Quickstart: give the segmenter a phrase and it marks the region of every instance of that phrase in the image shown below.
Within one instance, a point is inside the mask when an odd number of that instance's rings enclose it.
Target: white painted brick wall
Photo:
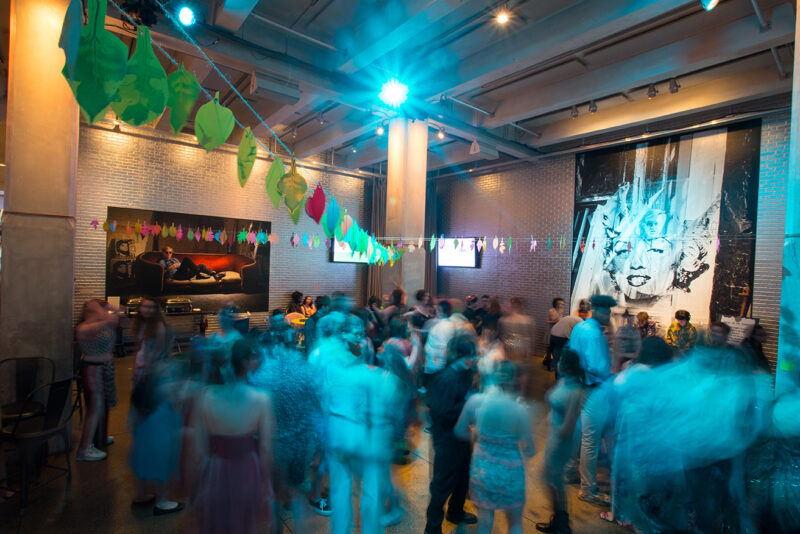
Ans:
[[[353,264],[335,264],[328,262],[328,253],[325,249],[291,248],[288,239],[292,231],[320,235],[324,243],[324,231],[303,213],[296,227],[283,206],[276,210],[266,194],[265,178],[270,162],[265,159],[258,159],[246,187],[239,187],[236,172],[236,147],[226,146],[208,153],[197,145],[191,146],[192,136],[180,136],[179,141],[167,134],[137,130],[131,135],[81,124],[80,133],[76,202],[75,265],[75,319],[85,299],[105,296],[106,234],[89,226],[92,220],[105,221],[107,206],[113,206],[271,221],[273,232],[278,234],[280,242],[272,247],[270,261],[269,304],[271,309],[285,307],[293,290],[314,296],[339,291],[350,293],[360,302],[366,281],[366,267]],[[347,208],[363,227],[369,228],[367,194],[372,184],[361,179],[320,172],[300,170],[311,183],[311,177],[322,184],[326,192],[333,194],[342,208]]]

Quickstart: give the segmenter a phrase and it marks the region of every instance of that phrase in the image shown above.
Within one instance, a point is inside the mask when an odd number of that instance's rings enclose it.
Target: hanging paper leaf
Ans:
[[[249,126],[246,128],[238,149],[237,160],[237,173],[240,186],[244,187],[252,171],[252,169],[257,157],[257,143],[254,134]]]
[[[223,229],[220,234],[219,238],[220,244],[225,245],[228,240],[228,235],[225,229]]]
[[[194,230],[191,228],[189,228],[187,239],[191,241],[192,240],[194,239]]]
[[[346,212],[345,213],[342,218],[341,225],[340,223],[341,230],[341,234],[345,237],[353,224],[353,220],[351,216]]]
[[[278,192],[283,196],[284,202],[294,223],[298,223],[300,213],[306,200],[305,193],[308,188],[306,181],[297,171],[296,166],[296,160],[292,157],[290,171],[283,175],[278,182],[277,187]]]
[[[480,252],[482,250],[482,246],[483,246],[481,238],[478,238],[476,242],[476,247],[478,252]]]
[[[321,186],[319,184],[312,195],[306,203],[305,208],[306,213],[318,224],[319,224],[325,210],[325,204],[326,196]]]
[[[185,234],[184,230],[183,230],[181,225],[179,225],[179,226],[176,233],[176,237],[178,241],[180,241],[184,238]]]
[[[178,70],[170,74],[167,79],[168,91],[168,97],[166,105],[170,108],[169,123],[175,136],[182,130],[188,119],[193,109],[200,92],[200,86],[194,74],[185,70],[182,63]]]
[[[91,226],[96,230],[99,225],[99,221],[96,219],[95,219],[90,222],[90,226]]]
[[[255,232],[251,231],[247,233],[247,242],[251,244],[256,244],[257,239],[257,235]]]
[[[64,51],[65,57],[65,64],[62,72],[68,82],[72,82],[75,66],[77,61],[82,27],[83,23],[82,17],[83,11],[80,0],[70,0],[62,26],[62,30],[59,42],[59,47]]]
[[[81,29],[77,57],[74,63],[70,63],[68,58],[62,73],[67,80],[85,117],[90,124],[103,117],[106,109],[111,102],[125,77],[128,49],[119,39],[104,28],[108,2],[104,0],[88,0],[88,24]]]
[[[228,234],[227,235],[227,241],[229,246],[232,246],[235,238],[235,230]]]
[[[499,240],[497,236],[495,236],[492,243],[493,245],[493,249],[496,250],[498,249],[499,244]]]
[[[593,238],[592,245],[592,249],[594,250],[596,245],[595,241]]]
[[[195,230],[195,240],[196,242],[200,242],[202,237],[202,235],[201,231],[199,227],[198,226]]]
[[[504,253],[506,249],[506,244],[505,242],[501,242],[499,245],[499,250],[500,254],[504,254]]]
[[[547,248],[549,251],[551,248],[551,238],[549,234],[548,233]]]
[[[436,239],[435,235],[432,235],[430,240],[429,247],[431,252],[435,249],[436,245]]]
[[[444,249],[445,244],[445,240],[443,235],[441,235],[438,240],[438,246],[440,250],[443,249]]]
[[[459,239],[457,238],[455,238],[453,242],[454,242],[454,249],[458,250]]]
[[[325,245],[326,249],[329,248],[330,248],[331,244],[329,239],[326,238]]]
[[[585,239],[582,239],[580,243],[580,252],[583,253],[584,253],[585,247],[586,244]]]
[[[170,227],[168,232],[170,237],[175,237],[177,233],[177,230],[175,226],[174,227],[174,222],[173,222]]]
[[[266,244],[267,242],[267,234],[261,228],[257,234],[257,242],[260,244]]]
[[[138,238],[142,233],[142,222],[137,220],[136,224],[134,225],[134,229],[135,233],[137,236]]]
[[[160,225],[157,221],[155,225],[151,227],[151,235],[156,236],[157,236],[161,233],[162,229],[161,225]]]
[[[340,218],[340,211],[337,203],[334,197],[331,197],[331,201],[328,206],[325,213],[323,228],[327,237],[330,239],[334,233],[339,224]]]
[[[533,245],[533,250],[535,253],[538,244],[537,240],[534,240]]]
[[[218,230],[213,236],[216,241],[220,244],[224,244],[223,242],[222,235],[222,231],[220,230]]]
[[[534,239],[532,235],[531,234],[530,248],[529,252],[533,252],[534,250]]]
[[[195,117],[195,132],[199,144],[204,147],[207,153],[226,142],[234,129],[235,119],[232,111],[219,104],[219,91],[212,100],[200,107]]]
[[[507,248],[509,251],[510,252],[512,247],[513,241],[512,237],[510,236],[509,236],[506,241],[506,244]]]
[[[313,248],[319,248],[320,244],[320,240],[319,236],[315,235],[313,238],[313,244],[312,242]]]
[[[270,234],[268,238],[268,242],[273,245],[275,245],[279,242],[279,238],[277,234]]]
[[[108,232],[112,231],[110,229],[111,222],[108,220],[107,220],[103,223],[103,227],[102,225],[104,231]]]
[[[474,250],[475,246],[475,241],[474,239],[470,239],[469,244],[470,251]]]
[[[419,237],[417,244],[417,248],[422,249],[423,245],[423,237]]]
[[[129,124],[139,126],[151,122],[160,117],[166,107],[168,92],[167,75],[153,51],[151,42],[149,29],[145,26],[138,26],[137,31],[137,38],[135,51],[128,61],[126,68],[126,74],[111,105],[112,108],[119,118]]]
[[[247,238],[247,230],[243,228],[241,232],[238,233],[237,238],[238,243],[242,243],[246,242]]]
[[[266,177],[266,191],[276,210],[280,204],[281,194],[278,190],[278,183],[285,173],[285,168],[282,160],[278,157],[276,157],[271,164]]]
[[[304,247],[307,247],[308,245],[308,240],[309,238],[307,233],[305,233],[303,234],[302,243]]]
[[[117,227],[117,221],[115,220],[113,221],[112,221],[110,226],[111,232],[115,232]]]
[[[369,234],[363,230],[359,230],[356,250],[362,254],[362,255],[366,254],[369,241]]]
[[[216,240],[216,234],[213,230],[213,228],[209,228],[208,232],[206,236],[206,241],[208,242],[212,242]]]

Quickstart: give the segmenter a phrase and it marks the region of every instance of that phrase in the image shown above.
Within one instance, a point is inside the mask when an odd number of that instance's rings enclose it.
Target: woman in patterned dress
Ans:
[[[498,365],[495,374],[495,386],[488,387],[485,392],[474,395],[467,400],[454,431],[457,437],[468,441],[472,436],[470,425],[474,428],[475,442],[470,471],[471,499],[479,509],[478,520],[478,533],[491,534],[495,511],[501,510],[506,514],[509,534],[522,534],[522,512],[525,501],[525,459],[530,458],[534,453],[529,413],[525,406],[515,400],[514,385],[514,366],[512,362],[504,361]]]

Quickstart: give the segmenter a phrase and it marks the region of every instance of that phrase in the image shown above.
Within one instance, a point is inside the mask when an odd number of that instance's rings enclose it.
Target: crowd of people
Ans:
[[[175,513],[188,506],[187,524],[192,532],[280,532],[279,508],[291,509],[296,532],[309,532],[310,511],[329,517],[332,534],[352,532],[355,522],[352,501],[357,495],[360,531],[375,534],[405,519],[403,490],[392,482],[392,465],[412,461],[409,427],[417,424],[429,433],[434,455],[424,532],[441,534],[443,522],[477,525],[478,533],[491,534],[496,513],[503,513],[508,533],[521,534],[529,459],[535,454],[531,415],[536,330],[520,299],[469,295],[463,301],[434,298],[419,290],[410,306],[402,286],[383,299],[373,297],[361,309],[344,293],[310,299],[296,291],[288,309],[273,311],[267,332],[240,331],[231,307],[218,313],[220,332],[193,340],[187,353],[175,354],[170,330],[155,299],[141,299],[131,330],[137,341],[129,419],[132,435],[129,463],[135,478],[132,505],[152,507],[154,516]],[[623,325],[611,328],[614,298],[595,294],[570,315],[562,298],[555,299],[545,319],[549,333],[543,364],[555,372],[555,383],[545,396],[549,412],[542,478],[553,513],[550,521],[535,524],[540,532],[571,533],[566,484],[579,484],[578,499],[597,506],[600,517],[639,532],[792,532],[800,528],[800,513],[794,503],[800,482],[800,418],[796,417],[800,396],[772,397],[770,366],[763,353],[765,331],[757,329],[741,347],[729,345],[727,324],[715,323],[701,336],[687,312],[679,310],[663,339],[647,314],[623,315]],[[82,351],[87,411],[77,459],[95,462],[106,458],[108,410],[116,403],[110,341],[118,317],[105,302],[89,300],[76,332]],[[598,478],[598,466],[608,467],[609,492]],[[285,320],[291,314],[302,314],[305,325]],[[468,497],[478,514],[465,510]]]

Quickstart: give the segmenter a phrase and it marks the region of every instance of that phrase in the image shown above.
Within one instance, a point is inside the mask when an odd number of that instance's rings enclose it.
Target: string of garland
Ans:
[[[370,263],[392,264],[403,256],[404,250],[393,245],[387,246],[370,233],[362,229],[346,210],[341,210],[333,195],[326,195],[321,185],[311,177],[315,187],[310,199],[305,195],[309,191],[307,180],[299,173],[294,155],[288,172],[282,160],[257,139],[249,126],[245,127],[230,110],[219,103],[219,92],[213,96],[201,86],[194,75],[188,71],[156,42],[156,46],[177,69],[168,76],[154,53],[148,27],[137,26],[136,49],[128,60],[126,46],[105,28],[106,0],[88,0],[88,18],[84,27],[80,0],[71,0],[65,16],[59,45],[65,52],[65,63],[62,73],[69,84],[85,119],[91,124],[103,118],[109,106],[123,122],[135,126],[150,124],[160,119],[166,108],[170,109],[169,121],[174,135],[180,132],[188,120],[201,91],[210,99],[195,114],[194,129],[199,144],[208,152],[227,142],[237,124],[244,129],[237,156],[237,178],[243,188],[252,172],[259,146],[274,158],[265,179],[265,186],[270,199],[276,209],[283,203],[295,225],[303,211],[323,228],[329,245],[332,237],[348,244],[352,250],[366,256]],[[168,17],[248,108],[287,151],[292,153],[202,49],[183,29],[161,2],[156,0]],[[110,0],[117,10],[135,26],[135,21],[114,0]]]

